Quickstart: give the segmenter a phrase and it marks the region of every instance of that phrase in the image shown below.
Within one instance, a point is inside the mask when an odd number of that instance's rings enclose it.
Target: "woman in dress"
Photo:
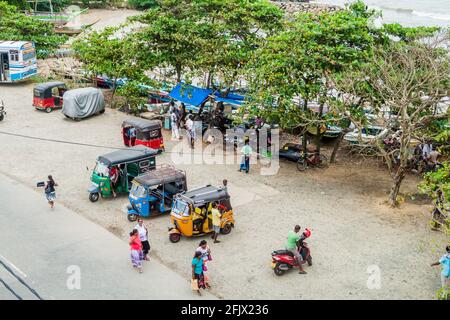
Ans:
[[[52,175],[48,175],[48,180],[45,186],[45,192],[46,198],[51,208],[54,208],[54,204],[56,196],[55,187],[59,185],[53,180]]]
[[[201,296],[200,288],[201,289],[205,289],[204,274],[203,266],[204,264],[202,257],[202,253],[198,251],[196,251],[191,263],[192,269],[192,282],[196,281],[197,283],[196,289],[197,293]]]
[[[139,237],[139,233],[137,229],[133,229],[133,230],[130,234],[130,239],[129,241],[131,253],[131,260],[133,267],[138,269],[141,274],[142,272],[142,264],[143,256],[142,245],[141,241]]]

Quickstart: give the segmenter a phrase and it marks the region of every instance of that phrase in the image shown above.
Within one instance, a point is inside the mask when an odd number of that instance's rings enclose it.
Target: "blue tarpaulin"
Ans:
[[[171,98],[196,107],[198,106],[207,99],[209,95],[213,92],[211,89],[205,89],[196,87],[191,85],[179,83],[176,87],[175,86],[169,94]]]
[[[216,99],[215,97],[215,101],[220,102],[222,102],[230,104],[235,106],[239,106],[243,104],[245,102],[242,100],[238,100],[226,98],[217,97]]]

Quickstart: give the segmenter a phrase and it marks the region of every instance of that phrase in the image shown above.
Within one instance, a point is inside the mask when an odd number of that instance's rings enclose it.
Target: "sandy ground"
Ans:
[[[208,184],[218,184],[227,177],[237,223],[231,234],[221,237],[222,243],[211,245],[214,260],[210,265],[210,274],[214,286],[213,293],[222,298],[251,299],[432,299],[439,286],[439,271],[428,266],[438,257],[444,242],[443,236],[427,229],[428,207],[408,200],[400,209],[390,209],[384,203],[389,185],[389,178],[384,170],[372,161],[358,160],[350,163],[342,154],[339,163],[324,170],[311,170],[301,173],[296,170],[295,164],[282,161],[278,175],[264,176],[259,174],[259,166],[255,165],[249,175],[238,173],[236,165],[176,165],[187,172],[189,188]],[[120,123],[127,115],[108,108],[105,114],[79,122],[68,121],[58,110],[49,114],[32,109],[32,83],[0,86],[0,99],[4,99],[8,113],[7,118],[0,125],[0,171],[32,188],[51,173],[58,183],[58,202],[91,219],[124,240],[133,224],[127,221],[123,210],[128,201],[126,196],[115,199],[102,199],[96,203],[89,202],[87,190],[91,172],[97,156],[110,150],[99,147],[88,147],[7,136],[5,132],[98,145],[121,147]],[[276,277],[270,267],[271,250],[283,248],[287,233],[296,223],[312,229],[313,235],[309,240],[314,262],[307,275],[298,275],[294,270],[281,277]],[[166,215],[148,219],[152,255],[187,279],[190,274],[190,260],[200,239],[183,239],[175,245],[169,242],[167,231],[170,218]],[[377,265],[381,273],[381,289],[367,289],[368,267]],[[403,192],[415,194],[417,178],[410,176],[404,185]],[[170,152],[158,156],[157,163],[174,163]],[[175,145],[165,131],[168,152]]]

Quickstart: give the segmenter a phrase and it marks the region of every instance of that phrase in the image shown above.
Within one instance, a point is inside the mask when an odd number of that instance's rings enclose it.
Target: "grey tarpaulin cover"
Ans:
[[[63,96],[63,108],[62,110],[63,114],[71,118],[79,118],[77,119],[85,118],[100,112],[105,109],[104,98],[102,93],[100,89],[90,87],[88,88],[80,88],[66,91]]]

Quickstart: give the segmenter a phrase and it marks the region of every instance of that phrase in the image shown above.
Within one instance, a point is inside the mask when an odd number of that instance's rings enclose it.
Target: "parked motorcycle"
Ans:
[[[286,250],[276,250],[272,252],[272,268],[274,271],[275,275],[280,276],[290,269],[299,267],[298,263],[294,256],[290,251]],[[311,234],[310,230],[306,229],[303,233],[298,243],[298,249],[303,259],[302,264],[306,263],[310,266],[312,266],[312,258],[311,254],[310,249],[307,244],[304,240],[308,238]]]
[[[4,109],[4,103],[2,99],[0,106],[0,121],[2,121],[6,115],[6,111]]]

